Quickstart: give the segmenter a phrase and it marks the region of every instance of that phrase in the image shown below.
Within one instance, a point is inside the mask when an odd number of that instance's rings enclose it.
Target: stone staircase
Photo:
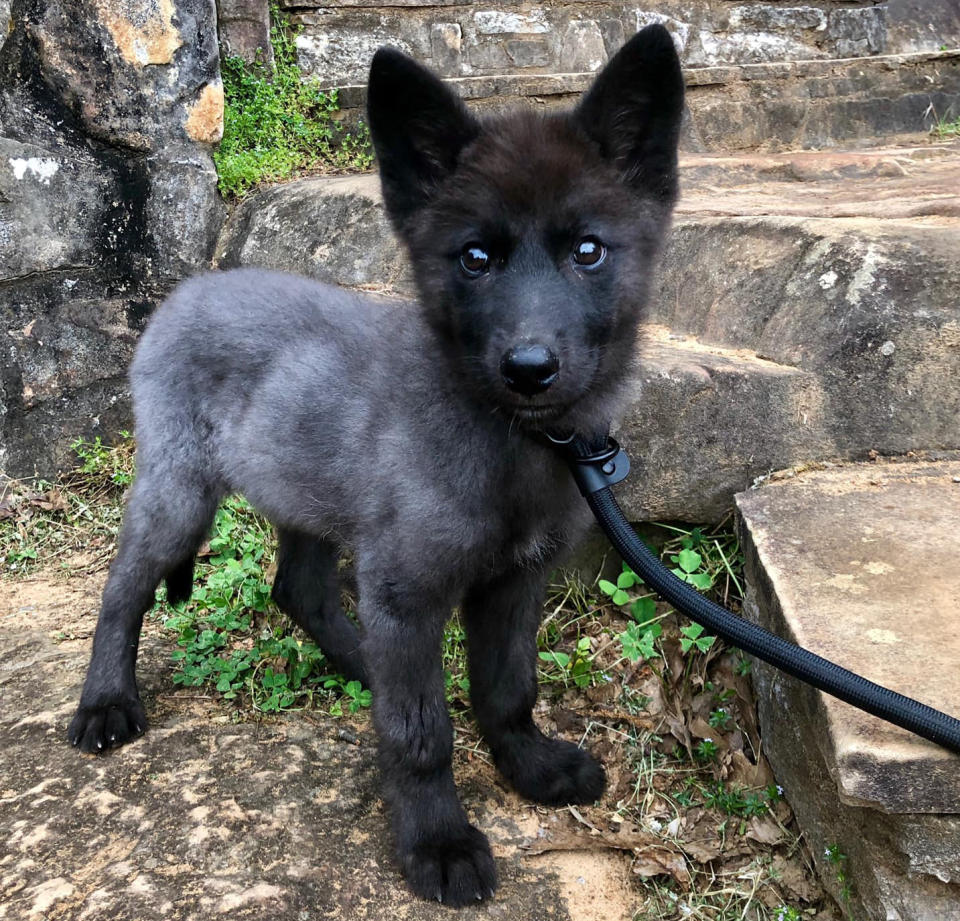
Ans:
[[[387,40],[434,64],[477,109],[490,112],[519,101],[542,107],[572,103],[622,38],[652,19],[666,21],[685,57],[688,93],[681,165],[682,197],[641,338],[634,402],[619,432],[636,470],[617,492],[633,519],[719,520],[734,503],[734,494],[786,467],[771,486],[739,494],[737,505],[748,561],[749,615],[874,679],[960,714],[956,673],[960,651],[950,632],[960,616],[955,546],[960,515],[960,141],[933,140],[928,129],[935,119],[960,115],[960,17],[951,3],[829,3],[808,7],[698,0],[648,13],[613,2],[479,5],[396,0],[388,7],[361,0],[312,6],[302,0],[285,0],[303,30],[298,41],[304,69],[341,90],[348,119],[362,114],[364,71],[373,47]],[[957,759],[764,667],[756,667],[766,748],[825,879],[850,918],[905,921],[960,918]],[[411,294],[412,286],[403,254],[390,233],[374,176],[310,178],[261,192],[234,210],[217,247],[216,264],[277,266],[357,289]],[[844,898],[826,847],[842,848],[852,892]],[[910,463],[885,463],[884,455],[909,455]]]
[[[767,472],[813,460],[960,448],[960,262],[960,144],[908,148],[681,158],[682,197],[643,333],[635,402],[619,433],[639,471],[620,488],[626,506],[635,519],[717,520],[731,507],[733,494]],[[269,189],[243,203],[233,214],[218,245],[219,266],[256,265],[285,268],[341,285],[413,293],[403,254],[389,231],[375,175],[309,179]]]
[[[304,72],[337,89],[348,119],[360,116],[364,102],[366,73],[372,53],[382,44],[393,44],[437,70],[479,109],[496,111],[522,97],[544,106],[568,103],[587,86],[593,74],[639,27],[662,21],[672,33],[687,72],[689,117],[682,144],[690,151],[729,151],[755,148],[788,149],[874,141],[926,130],[939,118],[954,114],[960,85],[960,15],[944,0],[942,11],[927,1],[919,12],[905,1],[828,0],[827,4],[789,6],[757,0],[694,0],[681,6],[670,1],[650,11],[622,1],[470,4],[439,0],[401,0],[382,5],[368,0],[283,0],[293,23],[301,29],[296,43]]]

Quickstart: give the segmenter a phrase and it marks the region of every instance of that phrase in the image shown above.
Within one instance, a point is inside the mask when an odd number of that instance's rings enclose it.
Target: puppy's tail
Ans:
[[[191,555],[188,559],[178,565],[166,575],[167,603],[174,604],[187,601],[192,596],[194,569],[194,556]]]

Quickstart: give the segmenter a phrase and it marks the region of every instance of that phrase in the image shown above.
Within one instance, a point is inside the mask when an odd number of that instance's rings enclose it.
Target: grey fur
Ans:
[[[131,371],[138,442],[138,472],[105,593],[88,678],[68,736],[87,752],[121,744],[147,726],[133,675],[140,624],[160,579],[187,590],[193,557],[224,494],[241,492],[278,527],[282,542],[275,597],[343,669],[372,685],[385,795],[390,806],[400,864],[415,892],[458,905],[489,895],[497,878],[486,840],[467,823],[449,772],[452,744],[439,652],[443,625],[453,604],[461,604],[467,629],[474,711],[499,767],[519,791],[543,802],[589,802],[603,791],[603,771],[584,751],[541,735],[530,718],[536,694],[535,645],[545,575],[586,526],[589,514],[562,460],[531,435],[542,425],[585,431],[606,425],[619,406],[653,260],[672,207],[682,87],[672,43],[665,30],[652,26],[622,50],[576,113],[547,119],[525,115],[477,124],[436,79],[396,52],[379,52],[371,79],[371,119],[390,214],[411,252],[421,292],[420,304],[381,301],[284,274],[251,269],[205,275],[183,283],[155,315],[140,342]],[[560,376],[545,394],[519,398],[500,377],[499,359],[511,345],[542,342],[560,356]],[[362,637],[338,609],[335,558],[340,545],[354,550]],[[499,261],[484,278],[469,279],[457,266],[459,248],[482,235]],[[570,245],[585,233],[600,234],[609,245],[608,263],[588,272],[570,263]]]

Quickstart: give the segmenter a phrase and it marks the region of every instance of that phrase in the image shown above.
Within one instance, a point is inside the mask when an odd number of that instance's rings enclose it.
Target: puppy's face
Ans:
[[[389,215],[409,248],[426,315],[479,399],[524,425],[569,424],[590,396],[610,387],[627,368],[655,254],[666,230],[675,193],[676,139],[682,107],[682,83],[672,42],[663,30],[647,30],[633,39],[607,67],[574,113],[546,117],[525,113],[478,123],[436,78],[396,51],[379,51],[371,72],[370,117]],[[404,85],[412,112],[397,125],[397,96]]]

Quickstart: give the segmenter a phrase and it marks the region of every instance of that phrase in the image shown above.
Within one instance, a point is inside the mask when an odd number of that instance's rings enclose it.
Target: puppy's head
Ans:
[[[677,145],[683,105],[683,82],[678,58],[668,32],[656,24],[641,31],[615,55],[573,112],[546,116],[528,112],[478,121],[435,75],[401,53],[386,47],[377,52],[371,68],[368,109],[386,206],[394,227],[409,249],[427,320],[445,341],[445,353],[465,375],[479,398],[529,426],[576,425],[593,413],[602,413],[628,366],[656,254],[667,229],[677,189]]]

